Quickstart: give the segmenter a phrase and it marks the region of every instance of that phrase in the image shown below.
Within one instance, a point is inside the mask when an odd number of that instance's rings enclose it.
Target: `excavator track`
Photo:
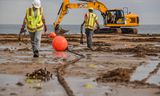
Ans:
[[[137,34],[138,32],[137,28],[121,28],[123,34]]]
[[[102,28],[98,30],[95,30],[94,33],[97,34],[107,34],[112,33],[125,34],[137,34],[138,32],[139,31],[135,28]]]

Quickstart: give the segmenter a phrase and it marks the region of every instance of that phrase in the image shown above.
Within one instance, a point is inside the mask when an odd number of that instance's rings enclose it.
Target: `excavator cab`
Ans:
[[[132,28],[138,26],[139,26],[139,16],[136,14],[129,12],[128,13],[128,8],[126,7],[127,8],[119,9],[111,9],[106,11],[106,14],[102,14],[102,15],[104,19],[104,24],[105,28],[101,28],[100,30],[95,32],[96,33],[117,33],[132,34],[137,34],[138,30],[136,28]],[[124,9],[127,9],[127,11],[126,13]]]
[[[124,11],[120,9],[112,9],[114,10],[109,10],[107,11],[106,22],[104,23],[109,24],[124,24],[125,22],[124,15]]]
[[[106,14],[102,14],[102,15],[104,19],[104,24],[105,28],[101,28],[98,32],[97,30],[97,33],[116,33],[114,32],[118,33],[131,34],[137,34],[138,30],[136,28],[132,28],[138,26],[139,26],[139,16],[136,14],[129,12],[128,13],[128,9],[126,6],[127,11],[126,13],[124,9],[111,9],[106,11]]]
[[[125,11],[121,9],[110,9],[112,10],[107,10],[106,15],[102,17],[104,17],[104,22],[105,20],[104,25],[107,27],[113,27],[111,28],[115,27],[113,28],[118,27],[116,28],[125,27],[134,27],[139,26],[139,19],[138,15],[130,12],[129,13],[127,8],[127,13],[123,12]]]

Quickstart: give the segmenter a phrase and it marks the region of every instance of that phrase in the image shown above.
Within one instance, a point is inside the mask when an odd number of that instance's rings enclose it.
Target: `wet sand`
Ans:
[[[107,34],[94,35],[93,43],[94,47],[94,51],[89,50],[86,46],[86,41],[83,45],[79,44],[80,35],[65,35],[69,43],[69,49],[79,54],[86,56],[79,61],[75,63],[68,66],[65,70],[65,76],[66,81],[76,96],[160,96],[160,35],[135,35],[131,34],[127,35],[121,34],[122,35],[114,34]],[[0,84],[4,86],[0,86],[0,96],[28,96],[31,94],[34,96],[35,94],[39,96],[67,96],[67,95],[56,79],[56,77],[48,82],[42,83],[42,88],[37,91],[34,87],[33,88],[34,84],[26,84],[25,79],[25,74],[41,68],[45,68],[56,76],[56,70],[61,66],[79,57],[79,56],[68,51],[62,52],[57,52],[53,50],[51,45],[52,39],[43,36],[42,40],[42,44],[40,52],[40,58],[33,58],[31,49],[30,40],[28,36],[24,36],[22,41],[18,41],[17,35],[4,35],[0,35],[0,78],[1,76]],[[25,86],[17,86],[16,83],[21,81]],[[56,91],[54,86],[59,86]],[[24,92],[26,88],[28,91]],[[20,78],[19,80],[15,79],[16,78]],[[100,91],[94,91],[98,89]],[[25,94],[21,94],[22,91]],[[85,86],[90,86],[89,88]]]

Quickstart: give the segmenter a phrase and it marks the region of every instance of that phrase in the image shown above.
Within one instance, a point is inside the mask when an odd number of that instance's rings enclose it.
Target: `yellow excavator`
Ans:
[[[96,10],[100,11],[103,18],[104,24],[104,28],[102,28],[99,30],[95,31],[95,33],[116,33],[133,34],[137,34],[137,29],[132,27],[140,26],[139,25],[139,16],[136,14],[129,12],[128,12],[128,8],[126,7],[122,9],[110,9],[110,10],[101,2],[97,0],[78,0],[83,2],[74,3],[70,3],[70,0],[63,0],[63,1],[60,8],[58,12],[58,17],[54,23],[53,27],[54,27],[56,32],[64,31],[65,30],[60,27],[60,24],[63,18],[68,12],[69,9],[73,9],[84,8],[89,9],[87,8],[92,8]],[[125,8],[126,10],[127,12],[125,12]]]

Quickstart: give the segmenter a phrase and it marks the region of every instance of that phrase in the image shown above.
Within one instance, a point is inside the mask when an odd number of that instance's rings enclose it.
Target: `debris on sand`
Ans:
[[[156,95],[160,95],[160,91],[155,93]]]
[[[23,86],[25,85],[21,82],[17,82],[16,85],[19,86]]]
[[[16,51],[31,51],[31,48],[30,50],[27,46],[26,48],[19,49]]]
[[[17,93],[10,93],[11,96],[17,96]]]
[[[114,52],[128,52],[136,54],[133,56],[136,57],[145,57],[145,55],[149,55],[150,57],[150,55],[155,56],[157,56],[157,53],[160,52],[160,48],[158,47],[156,47],[152,45],[140,45],[142,44],[138,45],[132,48],[123,48],[112,50]]]
[[[38,90],[43,88],[42,87],[41,83],[38,83],[32,87],[36,89]]]
[[[114,50],[114,51],[121,52],[142,52],[144,51],[147,52],[145,51],[150,52],[160,52],[160,49],[152,46],[150,45],[140,45],[142,44],[138,45],[132,48],[122,48]]]
[[[133,84],[137,86],[142,85],[147,85],[149,88],[149,86],[152,87],[159,87],[159,83],[158,85],[155,80],[154,82],[152,81],[147,81],[149,80],[151,76],[156,75],[154,74],[158,73],[160,66],[159,62],[158,64],[154,70],[150,72],[148,72],[148,71],[149,68],[144,69],[143,67],[142,66],[143,70],[139,70],[138,70],[136,74],[136,71],[139,67],[138,68],[134,67],[132,69],[124,68],[119,68],[109,71],[106,73],[101,73],[99,77],[96,79],[98,83],[99,82],[107,83],[110,82],[126,83],[129,84],[127,83]],[[146,70],[148,73],[147,72],[147,76],[145,76],[145,72],[146,73],[144,70]],[[151,64],[147,65],[150,66],[150,65]]]
[[[106,82],[129,82],[130,78],[130,76],[133,72],[133,69],[122,68],[118,68],[113,70],[107,72],[107,73],[102,74],[101,76],[97,78],[97,81]]]
[[[10,48],[6,48],[4,49],[3,50],[3,51],[11,53],[14,53],[14,49]]]
[[[160,38],[152,37],[148,37],[150,38],[125,38],[119,39],[122,41],[135,42],[159,42],[160,40]]]
[[[146,56],[145,52],[136,52],[134,56],[133,54],[133,57],[145,57]]]
[[[47,68],[43,69],[42,68],[40,69],[33,71],[35,72],[29,73],[26,74],[28,80],[29,79],[33,79],[40,80],[45,82],[46,81],[50,81],[48,80],[52,79],[52,74],[48,71],[45,69]]]
[[[93,88],[93,85],[91,84],[84,84],[84,88],[89,89]]]
[[[6,48],[2,51],[6,51],[11,52],[13,51],[9,48]]]
[[[1,87],[0,92],[5,91],[6,91],[6,88],[2,88]]]
[[[157,52],[158,54],[160,52],[160,48],[158,47],[153,46],[155,45],[151,45],[147,44],[149,45],[145,44],[143,45],[141,44],[140,44],[136,46],[131,48],[123,48],[113,49],[109,47],[111,46],[96,46],[95,50],[93,51],[97,51],[110,52],[116,52],[131,53],[135,55],[132,57],[138,57],[153,56],[158,56]]]
[[[102,42],[98,41],[96,42],[94,42],[93,45],[96,46],[111,46],[111,44],[109,43],[104,42],[100,41]]]
[[[99,46],[95,48],[94,51],[99,51],[108,52],[112,52],[112,49],[110,47],[104,46]]]

